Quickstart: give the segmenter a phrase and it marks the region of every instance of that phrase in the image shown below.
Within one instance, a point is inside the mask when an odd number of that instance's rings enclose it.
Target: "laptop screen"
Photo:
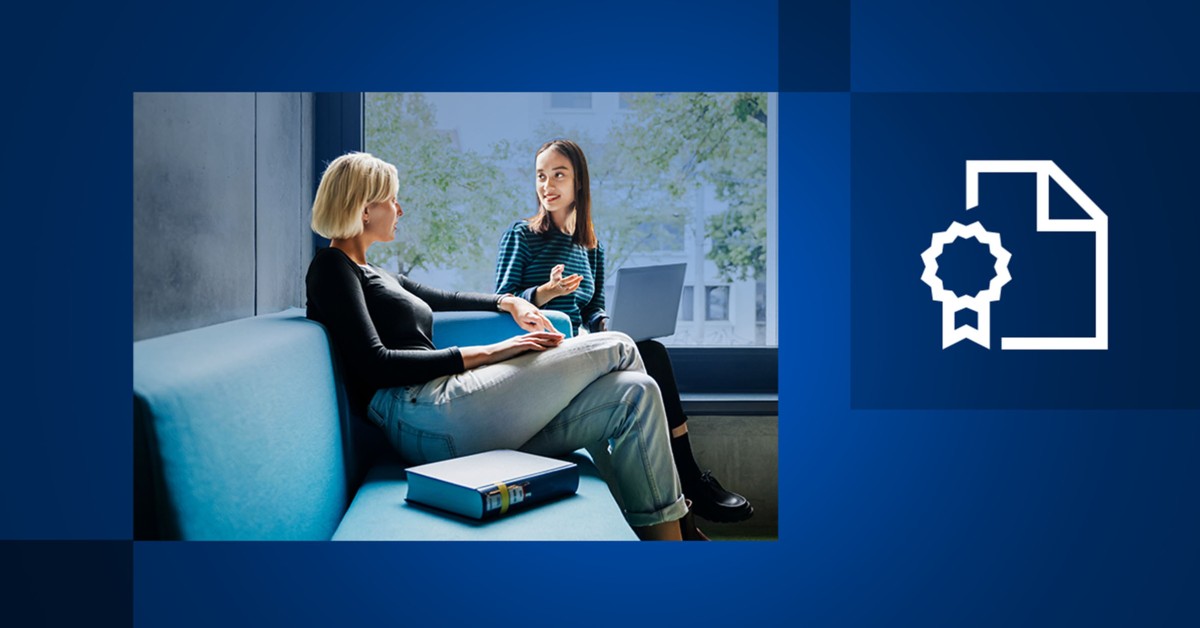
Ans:
[[[673,335],[675,331],[682,291],[687,267],[686,263],[621,268],[617,271],[616,286],[609,311],[609,329],[624,332],[636,341]]]

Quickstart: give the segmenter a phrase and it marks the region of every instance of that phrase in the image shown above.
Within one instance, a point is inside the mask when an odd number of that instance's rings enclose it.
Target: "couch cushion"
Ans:
[[[591,460],[580,452],[567,458],[580,466],[580,484],[577,494],[496,520],[480,522],[406,502],[407,484],[402,466],[398,464],[381,464],[371,470],[334,535],[335,540],[636,540],[636,536],[620,514],[619,508]]]
[[[145,443],[144,469],[152,478],[153,506],[141,503],[152,496],[139,495],[137,509],[154,508],[161,537],[188,539],[328,539],[337,527],[348,498],[340,411],[329,344],[323,327],[305,319],[303,310],[295,309],[279,314],[249,318],[134,343],[134,374],[135,426]]]

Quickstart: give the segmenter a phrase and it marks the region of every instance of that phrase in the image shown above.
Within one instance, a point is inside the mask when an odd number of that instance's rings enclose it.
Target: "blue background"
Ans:
[[[1134,129],[1158,129],[1148,152],[1194,145],[1195,129],[1180,117],[1195,97],[1153,93],[1200,90],[1200,43],[1192,36],[1200,10],[1193,4],[1143,3],[1133,12],[1084,11],[1028,1],[963,5],[947,0],[909,3],[856,2],[781,13],[775,2],[612,2],[579,6],[553,2],[366,7],[208,2],[171,8],[158,4],[89,7],[64,2],[0,24],[0,51],[9,62],[8,125],[0,163],[9,217],[8,328],[16,372],[4,380],[6,432],[0,444],[5,512],[0,528],[3,549],[5,612],[35,614],[51,601],[29,589],[57,591],[62,602],[49,617],[94,623],[96,617],[133,617],[138,625],[395,624],[583,625],[809,623],[820,625],[1195,625],[1200,619],[1194,595],[1200,587],[1200,417],[1144,390],[1131,410],[852,410],[852,285],[861,203],[886,181],[903,189],[908,179],[863,166],[909,142],[919,128],[890,128],[923,119],[971,127],[958,117],[971,102],[999,116],[1008,96],[986,92],[1079,92],[1086,109],[1111,112],[1122,102],[1153,119],[1163,104],[1173,113],[1129,127],[1091,127],[1042,150],[1096,147],[1110,132],[1128,146]],[[159,90],[781,90],[780,135],[780,541],[679,546],[634,544],[136,543],[131,538],[131,94]],[[1197,206],[1178,180],[1160,191],[1108,179],[1099,155],[1082,155],[1058,162],[1105,210],[1127,222],[1143,211],[1185,225]],[[961,188],[943,189],[941,181],[959,181],[965,145],[932,126],[933,143],[906,156],[906,171],[935,183],[934,198],[899,229],[926,233],[944,228],[962,200]],[[1092,367],[1114,374],[1174,368],[1181,400],[1198,377],[1194,351],[1186,348],[1155,364],[1123,363]],[[1139,226],[1121,247],[1156,256],[1169,267],[1189,264],[1191,248],[1164,247]],[[1062,111],[1064,100],[1031,94],[1024,112]],[[889,262],[919,270],[920,241]],[[1134,209],[1142,197],[1181,200],[1171,208]],[[1023,136],[979,135],[1017,150]],[[934,92],[925,100],[872,92]],[[1050,396],[1033,405],[1079,407]],[[1107,92],[1148,92],[1144,101]],[[919,321],[937,320],[930,301]],[[950,93],[983,91],[973,102]]]

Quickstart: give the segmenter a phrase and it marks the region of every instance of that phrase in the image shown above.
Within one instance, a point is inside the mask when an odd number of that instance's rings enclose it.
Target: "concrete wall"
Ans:
[[[773,539],[778,537],[778,416],[688,416],[689,434],[696,460],[702,469],[710,469],[725,488],[743,494],[754,506],[755,514],[745,522],[730,524],[717,524],[698,519],[699,528],[714,539]]]
[[[134,264],[134,340],[138,340],[305,304],[303,275],[313,250],[308,221],[312,190],[313,104],[312,94],[240,93],[166,94],[134,94]]]

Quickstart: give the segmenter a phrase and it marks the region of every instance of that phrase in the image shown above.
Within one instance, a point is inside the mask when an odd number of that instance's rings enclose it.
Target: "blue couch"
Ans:
[[[407,504],[404,466],[376,427],[349,413],[324,327],[306,319],[302,309],[253,317],[134,343],[135,539],[306,540],[475,540],[636,539],[594,465],[581,451],[570,457],[582,469],[578,494],[507,518],[483,524]],[[509,316],[491,313],[448,313],[435,316],[434,337],[439,346],[486,344],[521,332]],[[570,323],[564,315],[548,313],[558,329],[570,334]]]

